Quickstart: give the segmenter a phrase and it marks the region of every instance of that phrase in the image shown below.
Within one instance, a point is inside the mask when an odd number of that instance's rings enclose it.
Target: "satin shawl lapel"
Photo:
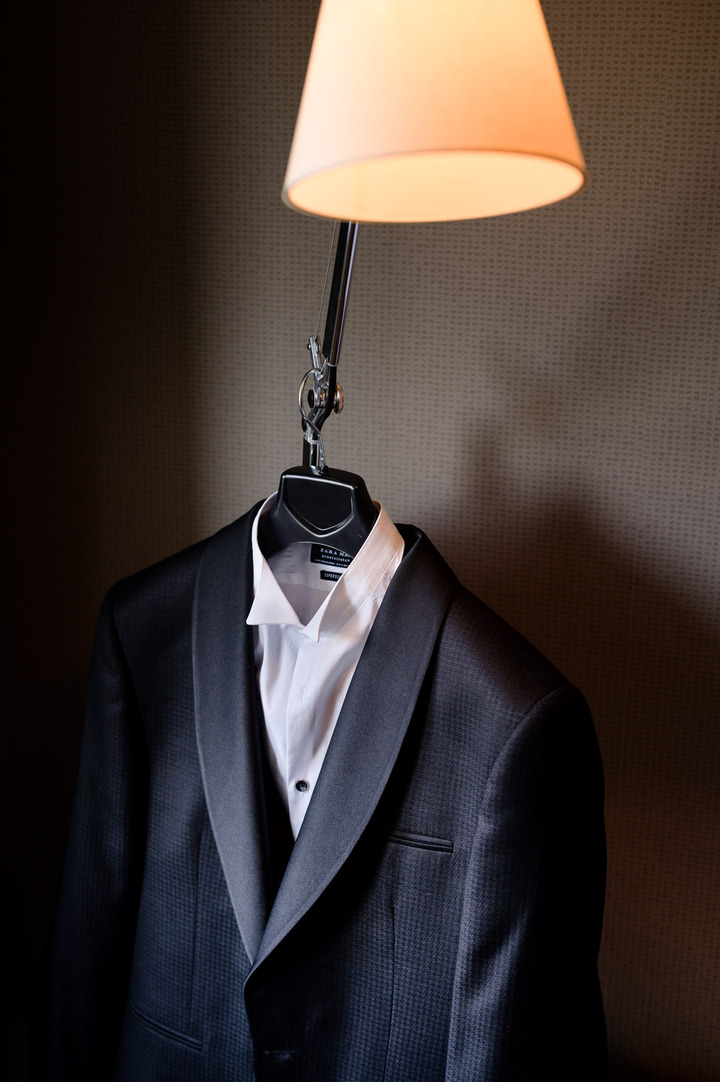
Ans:
[[[202,557],[195,591],[193,621],[193,657],[197,740],[205,794],[212,828],[236,918],[250,962],[255,958],[272,900],[267,849],[261,759],[255,702],[256,688],[251,629],[244,623],[253,595],[252,561],[250,532],[257,507],[209,540]]]
[[[267,924],[255,962],[255,969],[325,890],[351,852],[368,823],[385,788],[407,730],[444,616],[457,584],[453,574],[424,535],[413,528],[401,528],[406,540],[406,554],[395,574],[377,616],[349,688],[315,790]]]

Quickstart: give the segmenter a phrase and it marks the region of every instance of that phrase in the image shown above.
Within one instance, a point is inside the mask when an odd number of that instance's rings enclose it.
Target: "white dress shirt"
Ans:
[[[266,733],[266,744],[271,770],[288,811],[294,838],[298,835],[355,668],[391,579],[403,555],[404,542],[384,508],[376,503],[379,513],[370,534],[353,560],[326,545],[294,544],[265,560],[258,543],[258,520],[271,504],[272,495],[259,511],[252,528],[254,599],[246,624],[254,626],[255,662]]]

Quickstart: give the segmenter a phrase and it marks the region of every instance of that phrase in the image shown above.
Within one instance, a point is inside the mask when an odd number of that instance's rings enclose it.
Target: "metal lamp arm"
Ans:
[[[357,238],[358,222],[342,222],[340,224],[323,340],[322,352],[314,335],[310,338],[309,345],[313,358],[313,368],[305,375],[300,388],[299,401],[304,433],[303,465],[308,466],[315,472],[321,473],[325,468],[321,431],[323,424],[332,411],[341,412],[343,401],[342,389],[337,382],[337,368],[342,340]],[[311,375],[313,379],[312,389],[308,385]]]

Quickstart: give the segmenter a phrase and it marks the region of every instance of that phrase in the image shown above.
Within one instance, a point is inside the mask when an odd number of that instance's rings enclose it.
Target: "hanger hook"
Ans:
[[[305,440],[309,446],[310,454],[309,466],[316,473],[322,473],[325,467],[325,459],[323,441],[320,429],[315,421],[324,411],[324,399],[327,394],[327,383],[323,384],[322,377],[323,369],[312,367],[304,376],[301,382],[298,395],[298,404],[302,420],[302,424]],[[308,389],[307,384],[312,376],[314,386]],[[309,412],[305,411],[306,401],[309,407]]]
[[[320,430],[331,412],[340,413],[344,404],[344,396],[342,388],[337,382],[337,366],[330,363],[324,356],[315,336],[309,336],[308,347],[312,355],[313,367],[306,372],[301,382],[298,397],[298,403],[301,415],[304,438],[307,444],[308,459],[307,463],[316,472],[322,472],[325,468],[325,458],[322,438]],[[307,385],[312,378],[312,386]]]

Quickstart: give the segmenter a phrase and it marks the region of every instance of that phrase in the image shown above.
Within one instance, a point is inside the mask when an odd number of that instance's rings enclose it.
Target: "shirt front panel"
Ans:
[[[267,751],[273,775],[289,813],[293,835],[297,837],[352,677],[390,580],[402,557],[403,540],[382,506],[370,535],[349,566],[342,555],[319,545],[299,544],[288,547],[266,561],[257,544],[257,521],[271,501],[266,501],[253,526],[253,557],[255,600],[246,621],[254,627],[256,672],[265,725]]]

